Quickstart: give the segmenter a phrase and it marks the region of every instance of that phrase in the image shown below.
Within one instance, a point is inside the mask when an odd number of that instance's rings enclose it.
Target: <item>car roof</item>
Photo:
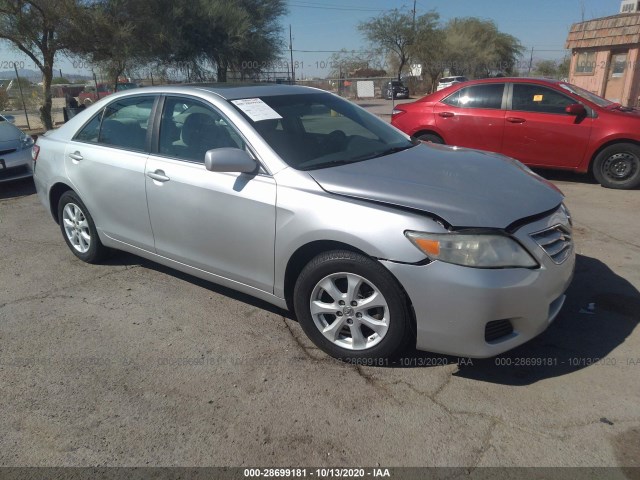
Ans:
[[[189,84],[165,86],[161,87],[167,91],[178,90],[183,93],[185,89],[203,90],[214,93],[227,100],[231,100],[255,97],[285,95],[289,95],[324,92],[325,91],[314,88],[294,85],[276,84],[252,84],[216,83],[206,84],[202,83],[200,84]]]
[[[465,82],[465,85],[481,84],[486,83],[502,83],[506,82],[517,83],[534,83],[550,85],[556,85],[564,82],[560,80],[536,77],[496,77],[494,78],[489,78],[474,80],[472,80]]]
[[[257,97],[284,95],[290,95],[316,93],[329,93],[324,90],[303,86],[268,83],[249,84],[245,83],[193,83],[191,84],[180,84],[149,86],[133,89],[128,89],[117,92],[112,98],[122,98],[126,96],[143,94],[147,93],[152,94],[164,94],[187,95],[190,93],[203,92],[212,93],[226,100],[232,100]]]

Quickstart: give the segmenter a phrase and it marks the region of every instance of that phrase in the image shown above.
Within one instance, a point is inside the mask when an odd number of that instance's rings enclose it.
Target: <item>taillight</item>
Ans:
[[[38,145],[34,145],[32,148],[32,157],[33,161],[35,161],[39,158],[38,157],[40,151],[40,147]]]

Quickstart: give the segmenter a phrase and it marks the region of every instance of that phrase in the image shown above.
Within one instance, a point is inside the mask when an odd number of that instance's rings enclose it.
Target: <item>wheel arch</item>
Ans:
[[[417,137],[424,134],[429,134],[437,136],[442,139],[442,140],[446,145],[446,141],[443,135],[438,131],[432,128],[423,128],[410,135],[417,138]]]
[[[287,263],[284,279],[284,293],[287,306],[290,312],[294,312],[293,303],[293,294],[296,281],[303,268],[315,257],[321,253],[333,250],[346,250],[377,260],[358,248],[343,242],[331,240],[316,240],[301,246],[292,254]],[[411,299],[408,293],[400,282],[392,272],[387,269],[387,271],[395,281],[404,294],[410,314],[411,326],[411,332],[415,335],[417,328],[415,313]]]
[[[293,311],[293,292],[296,281],[300,273],[310,260],[321,253],[333,250],[346,250],[370,257],[365,252],[349,244],[332,240],[316,240],[301,246],[292,254],[287,263],[284,279],[284,287],[285,299],[290,311]]]
[[[58,204],[61,197],[65,192],[70,191],[74,191],[70,186],[62,182],[54,183],[49,192],[49,205],[51,213],[56,223],[59,223],[58,212]]]

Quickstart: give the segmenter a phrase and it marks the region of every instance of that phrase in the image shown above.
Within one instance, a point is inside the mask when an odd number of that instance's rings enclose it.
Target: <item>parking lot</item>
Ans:
[[[217,466],[564,466],[640,466],[640,334],[637,327],[640,317],[640,191],[610,191],[581,176],[543,171],[566,195],[573,218],[578,257],[576,273],[564,309],[546,333],[517,349],[494,359],[474,360],[411,351],[383,368],[336,362],[312,346],[292,316],[258,300],[126,254],[116,254],[101,265],[85,265],[68,251],[58,228],[38,200],[31,180],[0,185],[0,405],[0,466]],[[388,106],[376,101],[378,115]]]

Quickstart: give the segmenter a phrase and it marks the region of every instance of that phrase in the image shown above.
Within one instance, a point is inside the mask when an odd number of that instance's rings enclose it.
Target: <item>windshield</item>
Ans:
[[[385,155],[412,147],[415,144],[388,124],[347,101],[328,93],[286,95],[237,100],[231,102],[252,124],[256,130],[279,156],[291,167],[302,170],[309,170],[361,161]]]
[[[560,87],[576,95],[601,107],[607,107],[612,105],[615,103],[594,94],[584,89],[571,84],[561,83]]]

